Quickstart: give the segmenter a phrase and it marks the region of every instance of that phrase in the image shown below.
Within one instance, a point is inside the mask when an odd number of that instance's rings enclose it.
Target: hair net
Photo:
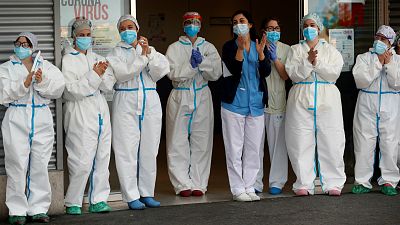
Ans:
[[[129,20],[133,22],[136,26],[138,31],[140,28],[136,18],[131,15],[127,14],[128,15],[121,16],[119,20],[118,19],[117,27],[119,30],[120,24],[124,21]]]
[[[72,25],[71,37],[72,35],[73,39],[76,35],[76,34],[85,29],[87,29],[91,30],[92,26],[92,24],[90,20],[86,19],[83,17],[79,18],[76,18]]]
[[[324,26],[320,17],[317,13],[310,13],[306,15],[305,15],[302,20],[301,22],[302,28],[303,26],[305,21],[310,19],[312,20],[316,23],[320,30],[321,32],[324,28]]]
[[[394,42],[395,36],[396,38],[396,33],[394,31],[390,26],[383,25],[379,27],[376,33],[376,34],[380,34],[382,35],[389,40],[390,44],[393,44]]]
[[[32,52],[35,52],[38,46],[38,41],[37,36],[30,32],[23,32],[18,35],[17,40],[20,37],[25,37],[31,42],[32,46]]]

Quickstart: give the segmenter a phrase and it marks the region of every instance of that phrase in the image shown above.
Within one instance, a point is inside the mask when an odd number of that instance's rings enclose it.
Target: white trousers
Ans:
[[[265,118],[266,136],[268,144],[270,163],[269,184],[269,188],[274,187],[282,189],[287,181],[288,173],[288,155],[286,147],[285,138],[285,113],[275,114],[264,113]],[[260,167],[254,187],[259,191],[263,191],[263,170],[264,150],[264,146],[265,136],[263,136],[263,141],[261,145],[260,152]]]
[[[317,176],[316,168],[319,167],[319,176],[323,191],[326,193],[332,190],[337,190],[341,191],[346,180],[346,176],[344,170],[344,160],[343,160],[345,141],[340,93],[335,85],[327,84],[318,84],[317,96],[314,96],[315,83],[312,84],[299,84],[292,87],[289,93],[289,97],[287,102],[285,126],[285,139],[289,157],[293,170],[296,175],[297,179],[293,186],[294,191],[301,189],[308,190],[309,194],[314,194],[314,181]],[[316,147],[317,149],[318,157],[316,157]],[[317,99],[317,105],[314,104]]]
[[[89,180],[89,186],[88,195],[90,204],[95,204],[103,201],[106,202],[110,193],[109,176],[109,166],[111,146],[111,127],[110,118],[108,113],[104,113],[97,118],[94,116],[91,118],[87,118],[87,120],[93,121],[90,126],[91,127],[81,128],[76,122],[80,120],[74,120],[76,127],[69,127],[66,138],[65,146],[67,150],[68,154],[69,184],[65,198],[65,204],[67,207],[74,206],[82,206],[83,197],[87,181]]]
[[[154,192],[156,180],[157,166],[157,157],[159,146],[161,133],[162,117],[161,105],[157,94],[154,90],[154,93],[147,92],[148,100],[145,115],[141,121],[135,111],[126,106],[122,94],[115,97],[112,117],[113,131],[112,144],[115,155],[116,166],[120,183],[123,201],[128,202],[144,197],[154,197]]]
[[[223,136],[226,156],[227,168],[231,192],[235,196],[245,192],[254,192],[254,184],[256,180],[257,174],[260,168],[260,159],[259,153],[262,142],[262,138],[264,133],[264,115],[256,117],[249,116],[245,116],[231,112],[221,107],[221,112]]]
[[[199,190],[205,193],[207,189],[211,165],[212,150],[213,142],[213,132],[214,120],[213,105],[210,89],[206,87],[201,90],[196,92],[195,111],[190,102],[194,100],[190,91],[173,89],[168,100],[166,112],[166,139],[167,153],[168,173],[176,194],[184,190]]]
[[[379,122],[377,121],[376,110],[378,103],[376,94],[365,93],[360,91],[355,111],[353,126],[354,148],[356,162],[355,167],[355,183],[360,184],[368,188],[372,188],[370,181],[373,175],[374,168],[375,158],[375,153],[378,136],[379,136],[379,147],[380,151],[379,162],[379,166],[381,170],[381,176],[378,180],[378,184],[381,185],[388,183],[395,188],[400,178],[399,169],[397,166],[398,155],[399,131],[398,123],[399,96],[394,94],[382,94],[381,100],[380,117]]]
[[[34,128],[31,127],[31,115],[32,108],[30,107],[11,107],[7,109],[5,116],[2,122],[2,130],[5,158],[5,167],[7,175],[6,200],[6,204],[9,210],[9,215],[20,216],[33,215],[41,213],[47,213],[51,203],[51,189],[47,169],[53,147],[54,139],[54,131],[51,111],[47,106],[42,108],[35,108]],[[31,148],[29,142],[29,134],[34,130]]]

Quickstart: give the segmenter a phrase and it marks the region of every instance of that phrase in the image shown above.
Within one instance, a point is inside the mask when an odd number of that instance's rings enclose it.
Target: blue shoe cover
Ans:
[[[140,201],[139,200],[139,199],[132,201],[128,203],[129,208],[135,210],[142,210],[146,208],[144,204]]]
[[[153,208],[161,207],[160,206],[160,202],[159,202],[153,199],[155,198],[151,197],[143,197],[139,199],[141,200],[140,201],[146,205],[146,207]]]
[[[277,195],[282,193],[282,189],[276,187],[272,187],[269,189],[269,193],[272,195]]]

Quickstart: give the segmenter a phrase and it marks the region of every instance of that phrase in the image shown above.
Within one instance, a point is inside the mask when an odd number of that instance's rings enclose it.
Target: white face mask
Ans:
[[[233,31],[236,35],[240,35],[243,36],[247,34],[248,32],[249,34],[249,29],[248,24],[237,24],[233,26]]]

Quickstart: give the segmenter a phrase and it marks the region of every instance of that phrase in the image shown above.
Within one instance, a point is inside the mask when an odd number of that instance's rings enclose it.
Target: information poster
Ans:
[[[117,27],[117,23],[120,16],[124,14],[124,0],[60,0],[60,17],[61,21],[60,23],[61,27],[62,47],[63,49],[72,43],[71,32],[71,25],[76,17],[84,17],[90,20],[93,25],[93,31],[92,35],[94,41],[93,46],[93,50],[97,53],[105,57],[120,40],[120,38]]]
[[[354,64],[354,30],[352,29],[330,29],[329,32],[329,43],[336,47],[336,48],[342,55],[344,61],[344,65],[342,69],[342,73],[343,72],[351,71],[351,69]]]

